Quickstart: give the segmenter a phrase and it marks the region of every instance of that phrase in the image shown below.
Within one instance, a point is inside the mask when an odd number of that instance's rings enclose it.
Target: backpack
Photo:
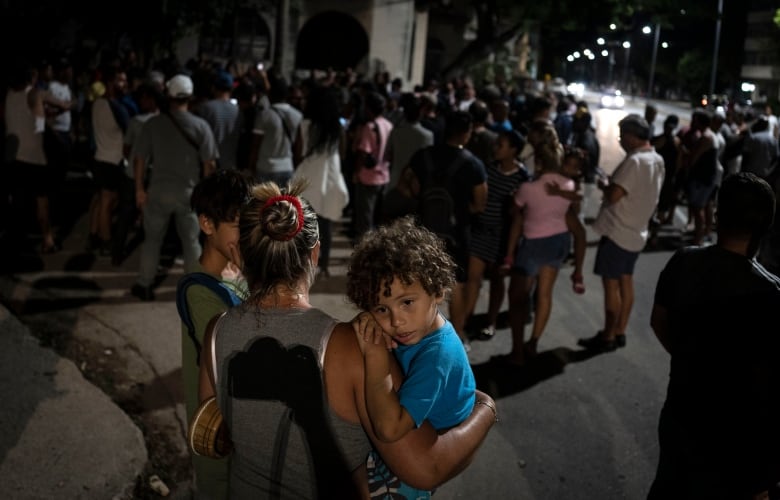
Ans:
[[[241,303],[241,298],[232,290],[221,281],[208,274],[201,272],[187,273],[181,278],[177,284],[176,301],[177,310],[182,322],[187,328],[189,336],[195,345],[196,351],[196,362],[199,366],[199,360],[201,349],[201,345],[197,338],[194,325],[191,316],[187,302],[186,294],[189,287],[196,284],[204,286],[216,294],[228,307],[233,307]]]
[[[444,240],[450,246],[455,247],[455,229],[457,225],[456,206],[448,188],[454,175],[468,157],[468,153],[463,151],[455,161],[445,169],[437,169],[431,156],[431,149],[427,149],[424,153],[424,163],[427,173],[425,181],[421,185],[421,189],[419,194],[418,215],[421,224]]]

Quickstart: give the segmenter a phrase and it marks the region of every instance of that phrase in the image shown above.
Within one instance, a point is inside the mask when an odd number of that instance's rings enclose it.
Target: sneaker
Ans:
[[[146,287],[139,284],[135,284],[131,289],[131,294],[136,297],[143,301],[154,301],[155,297],[154,293],[151,287]]]
[[[616,347],[621,348],[626,346],[626,335],[624,334],[619,334],[617,335],[616,335],[614,340],[615,340]]]
[[[613,351],[617,348],[617,344],[616,340],[606,340],[599,331],[597,334],[592,337],[586,338],[582,338],[577,341],[577,344],[585,349],[604,352]]]

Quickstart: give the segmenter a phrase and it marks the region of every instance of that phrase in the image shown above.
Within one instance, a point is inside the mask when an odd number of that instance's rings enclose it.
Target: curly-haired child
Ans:
[[[390,442],[397,440],[427,420],[438,430],[445,430],[458,424],[470,414],[475,404],[475,380],[465,351],[453,326],[438,310],[454,283],[455,265],[441,240],[410,217],[405,217],[370,231],[354,249],[348,269],[347,296],[356,306],[366,312],[355,318],[354,325],[365,361],[365,381],[367,410],[374,430],[379,439]],[[404,381],[400,388],[394,387],[390,375],[392,349],[404,373]]]

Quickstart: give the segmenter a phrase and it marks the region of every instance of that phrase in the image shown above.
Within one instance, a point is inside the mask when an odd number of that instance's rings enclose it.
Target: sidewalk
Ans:
[[[147,452],[141,431],[120,408],[100,390],[84,378],[78,368],[70,361],[60,357],[50,349],[39,346],[38,341],[6,308],[0,305],[0,390],[4,403],[0,412],[0,426],[5,431],[0,439],[0,478],[5,498],[22,499],[84,499],[131,498],[135,480],[147,462]]]

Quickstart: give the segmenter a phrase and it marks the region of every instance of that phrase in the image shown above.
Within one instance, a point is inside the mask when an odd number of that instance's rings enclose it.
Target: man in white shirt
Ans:
[[[578,344],[586,349],[608,351],[625,345],[625,331],[634,301],[633,276],[635,263],[648,238],[648,224],[656,208],[665,172],[663,159],[650,144],[650,127],[645,119],[635,114],[630,114],[620,121],[620,144],[627,154],[625,158],[608,179],[599,181],[598,186],[603,192],[603,203],[592,228],[601,235],[594,268],[594,272],[602,278],[605,306],[605,327],[593,337],[579,339]]]

